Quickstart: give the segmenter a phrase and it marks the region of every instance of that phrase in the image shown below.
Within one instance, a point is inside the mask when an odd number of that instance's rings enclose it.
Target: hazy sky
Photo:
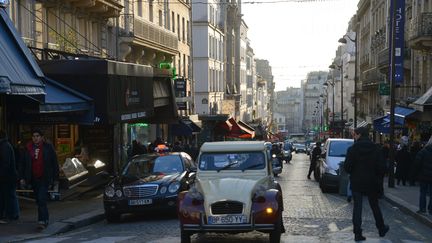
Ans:
[[[267,59],[272,67],[277,91],[284,90],[288,87],[300,87],[301,80],[305,79],[308,72],[322,70],[327,71],[335,55],[339,40],[346,32],[349,20],[356,13],[358,0],[302,0],[257,0],[253,0],[260,3],[249,4],[253,1],[242,0],[242,9],[243,17],[249,28],[248,33],[256,58]]]

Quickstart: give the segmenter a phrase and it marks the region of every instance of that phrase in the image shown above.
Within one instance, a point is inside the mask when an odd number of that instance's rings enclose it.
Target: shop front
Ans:
[[[425,143],[429,139],[432,134],[432,87],[430,87],[420,98],[413,102],[410,106],[418,111],[419,111],[419,113],[417,117],[419,121],[417,125],[417,134],[416,134],[421,142]]]
[[[89,148],[89,153],[94,157],[103,158],[107,165],[110,172],[117,173],[127,160],[131,142],[138,137],[144,141],[151,141],[157,137],[167,137],[168,124],[177,121],[177,112],[174,99],[171,78],[171,73],[166,70],[155,69],[149,66],[98,59],[77,59],[73,60],[56,60],[44,61],[39,64],[46,75],[92,98],[95,106],[94,126],[80,125],[79,130],[80,135],[79,141]],[[136,124],[147,124],[147,126],[140,126]]]

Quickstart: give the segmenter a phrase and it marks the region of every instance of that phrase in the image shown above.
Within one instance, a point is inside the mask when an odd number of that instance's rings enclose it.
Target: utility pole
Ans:
[[[396,8],[397,0],[391,0],[391,29],[390,42],[391,48],[388,50],[391,52],[390,59],[391,68],[390,77],[390,135],[389,142],[390,146],[389,155],[389,172],[388,185],[391,189],[395,187],[394,169],[395,153],[394,138],[395,140],[394,131],[395,121],[394,117],[395,105],[395,87],[396,89],[395,80],[395,40]]]

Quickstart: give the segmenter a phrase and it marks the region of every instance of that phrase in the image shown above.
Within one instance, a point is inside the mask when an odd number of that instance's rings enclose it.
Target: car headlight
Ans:
[[[194,186],[189,189],[189,194],[192,199],[199,200],[199,201],[203,200],[203,196],[196,187],[197,186]]]
[[[178,182],[174,182],[170,184],[168,188],[169,193],[174,193],[178,191],[180,187],[180,183]]]
[[[121,190],[117,190],[116,189],[115,194],[117,197],[122,197],[123,194]]]
[[[108,197],[114,197],[115,193],[115,191],[113,187],[109,186],[108,185],[105,189],[105,195]]]
[[[160,194],[165,194],[167,190],[167,187],[166,186],[162,186],[160,189]]]

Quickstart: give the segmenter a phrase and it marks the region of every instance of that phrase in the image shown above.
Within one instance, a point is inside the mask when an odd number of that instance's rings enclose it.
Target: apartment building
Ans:
[[[302,113],[303,97],[301,88],[296,88],[290,87],[283,91],[279,91],[275,92],[275,100],[274,109],[277,113],[285,115],[285,123],[286,125],[285,130],[289,133],[298,133],[302,132],[302,117],[298,115]]]
[[[309,131],[313,129],[316,125],[315,123],[316,121],[315,117],[316,115],[315,111],[320,99],[320,96],[322,93],[324,83],[328,82],[327,81],[328,73],[329,72],[321,71],[308,72],[306,79],[302,82],[303,102],[303,128],[302,126],[303,131]]]
[[[192,9],[193,56],[193,70],[195,81],[195,95],[196,113],[200,115],[221,114],[222,110],[226,86],[225,79],[224,62],[225,58],[224,53],[224,18],[222,5],[217,1],[205,1],[206,4],[193,4]]]

